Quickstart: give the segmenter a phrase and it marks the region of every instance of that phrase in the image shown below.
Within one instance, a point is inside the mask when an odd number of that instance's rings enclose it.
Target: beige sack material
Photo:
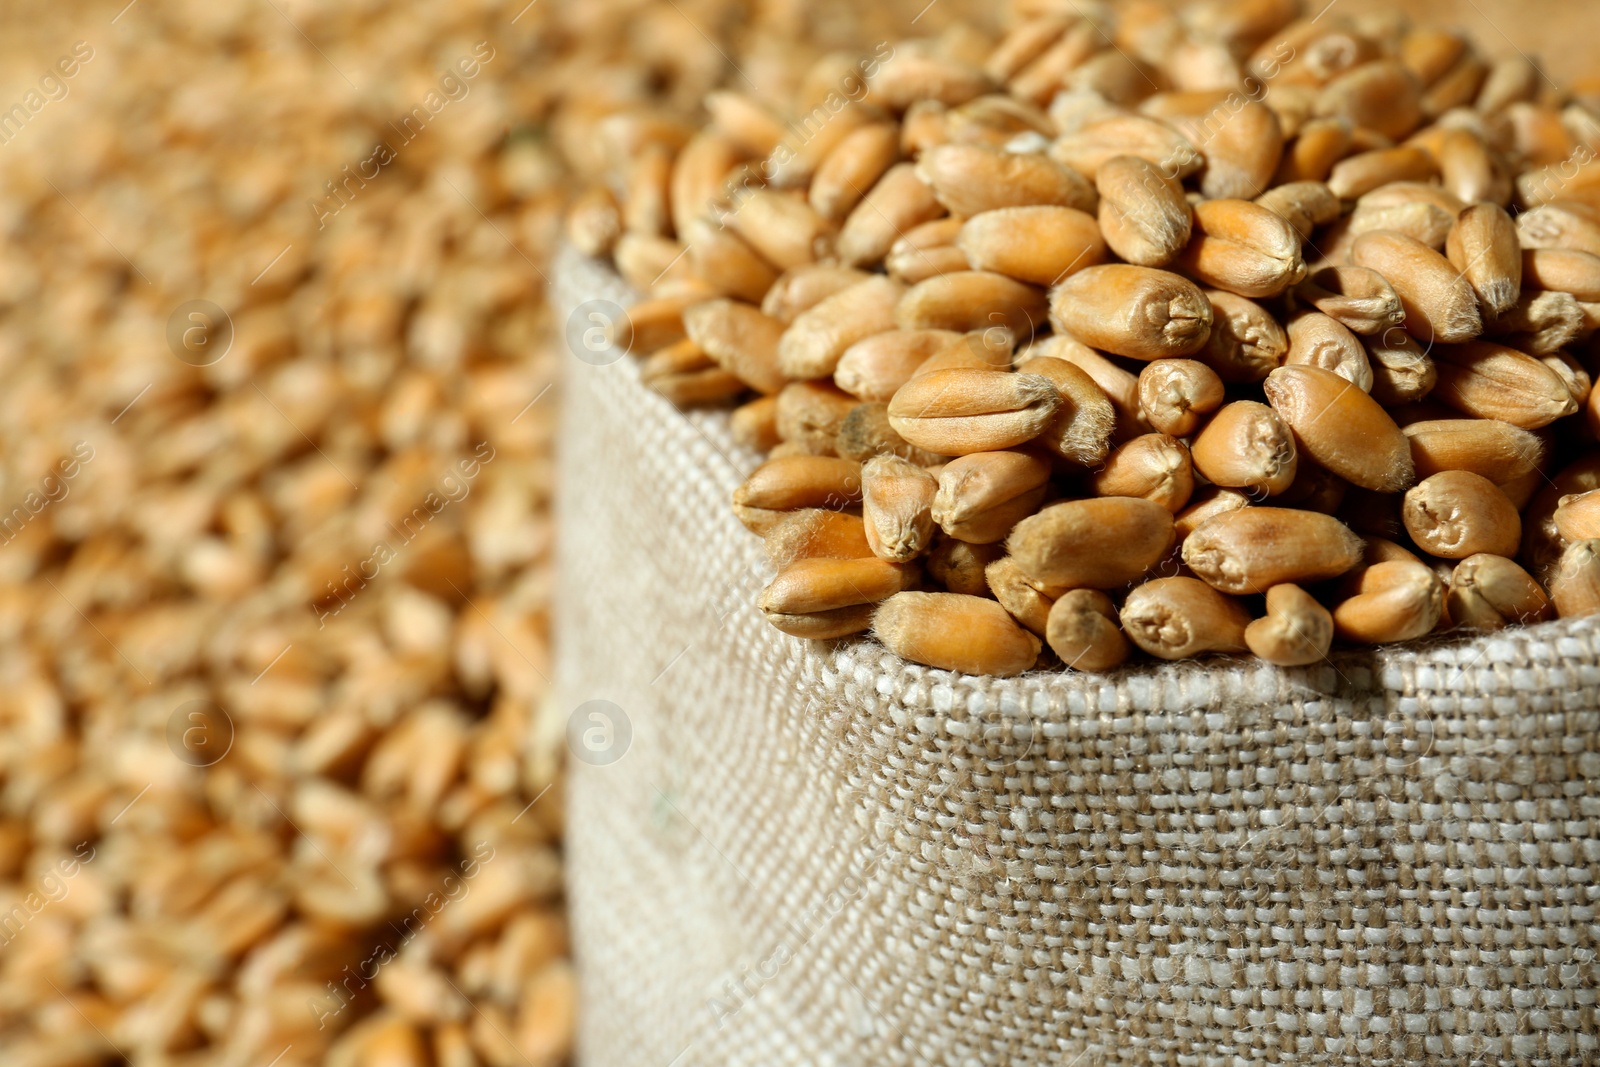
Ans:
[[[912,666],[866,640],[812,646],[768,627],[753,602],[770,575],[760,543],[730,513],[728,495],[759,458],[732,444],[724,413],[682,413],[639,385],[633,359],[570,363],[565,380],[557,647],[561,711],[572,710],[568,848],[572,921],[582,981],[582,1067],[768,1067],[833,1064],[1005,1067],[1081,1065],[1581,1064],[1599,1062],[1600,626],[1586,619],[1393,650],[1339,654],[1331,665],[1293,670],[1225,660],[1135,667],[1107,677],[1049,672],[1000,681]],[[569,252],[558,265],[558,313],[595,298],[628,302],[616,277]]]

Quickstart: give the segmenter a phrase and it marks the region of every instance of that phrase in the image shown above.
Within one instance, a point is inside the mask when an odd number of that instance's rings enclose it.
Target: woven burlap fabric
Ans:
[[[1133,668],[1105,678],[1051,672],[998,681],[908,665],[868,640],[813,646],[771,630],[752,605],[770,574],[758,541],[732,518],[727,496],[758,459],[730,441],[724,414],[683,414],[639,385],[632,358],[597,367],[572,359],[564,382],[557,685],[561,714],[597,699],[620,707],[633,731],[625,756],[604,767],[571,760],[568,843],[572,922],[582,980],[581,1051],[583,1067],[840,1065],[1225,1064],[1578,1064],[1600,1062],[1595,1003],[1600,819],[1600,627],[1584,621],[1336,658],[1334,664],[1293,672],[1229,660]],[[626,302],[615,277],[569,253],[559,263],[558,308],[597,296]]]

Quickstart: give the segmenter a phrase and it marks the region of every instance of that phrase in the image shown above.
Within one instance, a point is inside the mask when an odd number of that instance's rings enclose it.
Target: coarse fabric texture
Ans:
[[[1238,659],[1136,667],[1105,677],[1046,672],[1000,681],[909,665],[868,639],[812,646],[765,624],[753,601],[771,574],[759,541],[732,516],[728,495],[759,459],[731,442],[723,413],[683,413],[639,385],[632,358],[599,367],[572,359],[565,379],[557,647],[561,706],[632,726],[624,755],[605,766],[577,742],[569,780],[568,879],[581,987],[582,1067],[848,1065],[1582,1064],[1600,1062],[1595,1003],[1600,847],[1600,625],[1579,621],[1335,658],[1319,668],[1284,670]],[[615,276],[570,252],[558,263],[561,314],[593,297],[627,302]]]

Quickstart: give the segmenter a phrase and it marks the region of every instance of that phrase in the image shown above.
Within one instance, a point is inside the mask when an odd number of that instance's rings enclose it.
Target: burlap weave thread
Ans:
[[[633,731],[626,755],[608,766],[570,760],[568,853],[572,919],[583,990],[580,1045],[582,1067],[1181,1065],[1583,1064],[1600,1062],[1596,1007],[1600,854],[1600,626],[1584,620],[1407,648],[1340,654],[1332,665],[1292,671],[1229,660],[1133,668],[1105,678],[1056,672],[997,681],[909,665],[868,640],[816,647],[775,632],[753,602],[771,573],[758,541],[732,517],[727,497],[759,459],[730,441],[724,413],[681,413],[639,384],[632,358],[597,367],[572,358],[564,383],[557,650],[560,714],[597,699],[620,706]],[[568,251],[558,263],[557,312],[594,298],[629,302],[614,274]]]

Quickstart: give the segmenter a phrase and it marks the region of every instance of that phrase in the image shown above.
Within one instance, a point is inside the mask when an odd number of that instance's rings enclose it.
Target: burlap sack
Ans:
[[[752,606],[769,573],[759,542],[732,517],[727,497],[758,458],[733,445],[722,414],[682,414],[639,385],[632,358],[598,366],[572,359],[567,376],[561,458],[559,701],[573,716],[568,867],[575,943],[582,976],[581,1054],[584,1067],[1123,1064],[1578,1064],[1600,1062],[1595,1006],[1600,819],[1600,628],[1584,621],[1338,658],[1328,667],[1292,671],[1233,661],[1136,667],[1106,678],[1056,673],[993,681],[909,665],[868,640],[817,647],[775,632]],[[592,297],[627,302],[614,276],[570,254],[559,264],[561,313]]]

